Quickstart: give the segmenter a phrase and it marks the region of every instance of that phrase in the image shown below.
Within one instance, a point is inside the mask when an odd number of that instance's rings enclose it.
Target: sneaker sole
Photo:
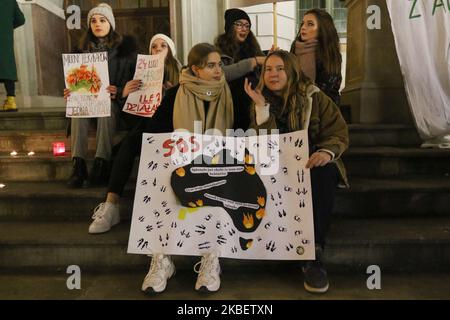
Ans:
[[[306,283],[304,283],[304,286],[305,290],[311,293],[319,294],[323,294],[327,292],[329,289],[329,284],[326,285],[326,287],[320,288],[315,288],[311,287]]]
[[[120,221],[119,221],[116,223],[112,224],[110,228],[104,231],[97,231],[91,232],[89,229],[88,232],[89,234],[93,235],[97,235],[104,234],[110,231],[112,228],[120,223]]]
[[[200,288],[195,291],[197,291],[204,294],[217,293],[215,292],[219,291],[220,287],[216,290],[209,290],[207,287],[204,286],[200,287]]]
[[[173,273],[167,278],[166,285],[159,291],[160,290],[156,290],[152,287],[150,287],[145,290],[140,290],[142,291],[147,295],[156,295],[160,294],[165,291],[165,290],[167,286],[167,281],[172,278],[176,274],[176,270],[174,266],[174,270]]]
[[[205,293],[213,293],[219,291],[220,287],[220,281],[216,289],[214,286],[213,288],[209,288],[206,286],[204,286],[204,285],[197,289],[198,288],[195,288],[196,290],[197,291]]]

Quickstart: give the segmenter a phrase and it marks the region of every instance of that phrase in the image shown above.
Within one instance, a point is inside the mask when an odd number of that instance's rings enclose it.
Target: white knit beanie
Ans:
[[[171,50],[172,55],[176,58],[176,52],[175,45],[172,39],[167,36],[163,34],[155,34],[157,35],[153,36],[150,42],[149,49],[149,54],[151,54],[151,50],[153,42],[157,40],[157,39],[161,39],[165,41],[168,45]]]
[[[89,11],[87,20],[88,28],[90,28],[90,22],[93,15],[101,15],[105,17],[107,19],[111,26],[114,31],[115,29],[115,20],[111,6],[105,3],[100,3],[98,6],[93,8]]]

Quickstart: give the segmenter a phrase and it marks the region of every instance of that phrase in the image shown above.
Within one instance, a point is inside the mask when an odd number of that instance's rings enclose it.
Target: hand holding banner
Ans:
[[[138,55],[134,80],[142,80],[143,85],[140,90],[130,94],[122,111],[135,115],[143,117],[153,117],[161,103],[162,97],[162,89],[164,74],[164,61],[165,59],[163,55],[159,54],[160,55]]]

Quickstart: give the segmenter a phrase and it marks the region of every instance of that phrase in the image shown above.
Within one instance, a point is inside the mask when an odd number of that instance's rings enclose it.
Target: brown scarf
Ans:
[[[175,130],[182,128],[194,133],[194,121],[202,121],[203,131],[210,129],[217,129],[221,131],[224,136],[226,133],[226,129],[232,129],[234,118],[233,103],[230,89],[223,75],[221,81],[208,81],[202,80],[194,76],[188,69],[184,69],[181,73],[180,78],[180,87],[177,93],[174,106],[173,124]],[[204,101],[210,101],[208,112],[209,113],[205,114]]]
[[[318,41],[314,39],[313,40],[309,40],[305,42],[295,41],[295,54],[298,58],[300,69],[314,84],[316,79],[316,52],[318,45]]]

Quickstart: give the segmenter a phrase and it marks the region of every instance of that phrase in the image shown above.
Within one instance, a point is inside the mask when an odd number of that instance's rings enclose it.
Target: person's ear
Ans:
[[[199,75],[198,70],[199,72],[199,67],[194,65],[191,67],[191,69],[192,71],[195,76],[198,77]]]

